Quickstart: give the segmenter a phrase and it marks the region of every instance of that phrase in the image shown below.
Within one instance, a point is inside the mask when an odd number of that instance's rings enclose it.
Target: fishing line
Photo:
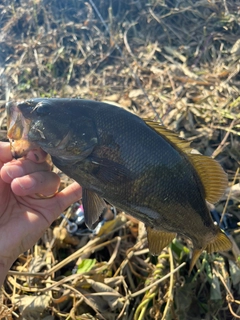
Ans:
[[[141,82],[138,76],[133,70],[128,61],[126,57],[119,46],[114,40],[114,46],[115,46],[119,52],[125,63],[129,68],[132,75],[135,79],[136,82],[138,86],[142,91],[144,95],[144,96],[149,103],[152,109],[153,110],[158,121],[163,125],[163,124],[162,120],[157,111],[155,106],[153,105],[148,96],[145,90],[141,84]],[[108,27],[108,26],[103,19],[102,15],[100,13],[95,4],[92,0],[89,0],[89,1],[103,25],[104,25],[105,29],[110,37],[111,37],[111,33]]]

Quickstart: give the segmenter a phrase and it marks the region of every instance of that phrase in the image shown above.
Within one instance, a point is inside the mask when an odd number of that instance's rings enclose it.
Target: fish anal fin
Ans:
[[[159,255],[165,247],[169,245],[171,242],[176,236],[176,234],[175,233],[171,233],[165,232],[149,227],[147,227],[147,234],[149,250],[153,255]]]
[[[207,247],[206,248],[207,252],[210,253],[222,251],[227,251],[231,249],[232,247],[232,243],[231,241],[224,232],[223,230],[219,229],[219,232],[218,232],[216,237],[212,242],[208,243]]]
[[[84,211],[85,225],[90,229],[94,229],[96,226],[98,222],[100,216],[103,212],[107,206],[104,200],[100,197],[94,192],[87,189],[83,188],[82,195],[82,200]]]
[[[220,164],[215,160],[209,157],[198,154],[189,154],[189,159],[193,165],[201,181],[204,188],[205,194],[205,198],[208,202],[212,203],[216,203],[222,196],[228,184],[227,174],[224,171]]]

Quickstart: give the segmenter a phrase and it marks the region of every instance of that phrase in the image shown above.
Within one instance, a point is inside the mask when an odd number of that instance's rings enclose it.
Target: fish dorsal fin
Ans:
[[[176,234],[175,233],[171,233],[165,232],[149,227],[147,227],[147,234],[149,250],[153,255],[159,255],[164,248],[170,244],[172,240],[176,237]]]
[[[170,130],[165,127],[158,122],[151,120],[143,119],[146,124],[153,129],[158,133],[166,140],[172,144],[180,149],[184,152],[190,154],[190,153],[192,149],[190,146],[190,142],[189,142],[182,138],[178,136],[178,134],[173,131]]]
[[[212,203],[216,203],[222,196],[228,184],[227,174],[224,171],[220,164],[215,160],[209,157],[198,154],[190,154],[189,160],[191,161],[203,185],[205,193],[205,198],[208,202]]]
[[[200,154],[196,154],[190,146],[189,142],[181,138],[174,132],[166,128],[158,123],[159,122],[144,119],[145,123],[153,129],[174,146],[176,147],[186,154],[189,160],[192,164],[196,171],[202,183],[205,193],[205,199],[211,203],[216,203],[220,199],[224,192],[227,187],[228,182],[227,175],[224,171],[219,163],[215,160],[209,157]]]

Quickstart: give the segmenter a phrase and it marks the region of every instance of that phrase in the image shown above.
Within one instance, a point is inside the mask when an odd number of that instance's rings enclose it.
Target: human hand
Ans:
[[[50,166],[47,162],[45,152],[39,153],[37,158],[31,151],[28,155],[26,159],[13,160],[10,150],[10,144],[5,142],[0,142],[0,285],[3,282],[8,270],[20,254],[33,246],[43,233],[59,215],[63,211],[70,205],[80,199],[82,194],[81,187],[75,182],[51,198],[46,199],[37,197],[36,194],[42,194],[45,196],[49,196],[55,193],[58,189],[60,183],[60,179],[55,173],[51,172]]]

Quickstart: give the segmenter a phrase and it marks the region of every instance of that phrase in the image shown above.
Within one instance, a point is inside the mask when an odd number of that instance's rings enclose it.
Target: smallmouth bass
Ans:
[[[39,147],[51,155],[53,163],[66,174],[77,181],[83,187],[83,194],[82,198],[86,225],[92,229],[105,207],[105,200],[140,220],[146,224],[150,253],[158,254],[178,235],[189,238],[192,242],[194,248],[190,271],[203,250],[210,252],[227,250],[231,248],[231,242],[225,234],[212,220],[206,202],[215,203],[220,199],[227,185],[227,177],[220,165],[214,159],[198,154],[193,154],[189,143],[156,122],[142,119],[135,115],[121,108],[108,104],[94,101],[78,99],[36,98],[17,103],[11,102],[6,105],[8,120],[8,136],[12,144],[13,153],[15,157],[22,157],[30,150]]]

